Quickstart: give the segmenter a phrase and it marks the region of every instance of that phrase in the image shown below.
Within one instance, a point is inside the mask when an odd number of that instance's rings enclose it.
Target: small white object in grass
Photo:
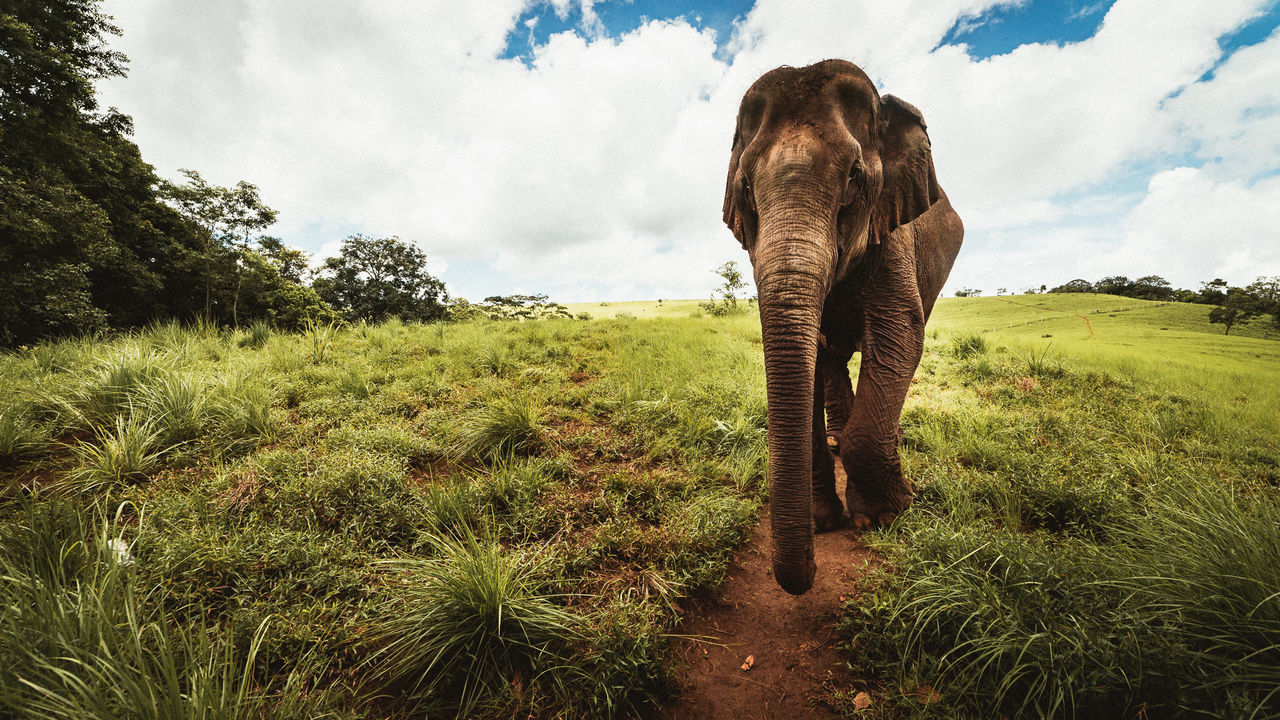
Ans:
[[[114,555],[117,564],[121,566],[129,566],[135,563],[135,559],[131,554],[128,543],[121,539],[115,538],[107,541],[107,547]]]

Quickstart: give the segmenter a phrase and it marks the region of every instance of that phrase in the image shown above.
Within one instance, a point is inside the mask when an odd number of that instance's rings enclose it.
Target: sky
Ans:
[[[320,258],[334,254],[348,235],[396,236],[420,246],[452,295],[478,300],[495,294],[543,293],[563,302],[707,297],[724,261],[750,262],[721,221],[721,204],[737,105],[749,84],[769,69],[840,56],[861,66],[881,89],[917,105],[927,121],[938,177],[966,226],[965,242],[943,294],[963,288],[1011,292],[1112,275],[1159,275],[1187,289],[1218,276],[1239,285],[1280,271],[1280,0],[807,0],[538,0],[329,2],[320,0],[107,0],[103,7],[124,33],[110,44],[130,57],[129,76],[102,81],[99,100],[134,117],[136,143],[160,176],[180,181],[179,168],[194,168],[213,184],[255,183],[280,220],[267,232]]]

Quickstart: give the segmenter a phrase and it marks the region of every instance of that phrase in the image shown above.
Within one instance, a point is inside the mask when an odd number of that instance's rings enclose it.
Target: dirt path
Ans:
[[[815,536],[815,551],[818,573],[813,589],[798,598],[781,591],[771,575],[768,534],[769,520],[767,512],[731,567],[720,598],[687,607],[686,620],[676,632],[692,637],[675,641],[680,693],[653,715],[664,720],[725,719],[742,720],[832,718],[839,717],[820,701],[831,689],[851,690],[853,681],[836,649],[836,618],[843,600],[852,594],[854,580],[872,555],[849,528]],[[843,497],[845,477],[837,461],[837,488]],[[740,669],[748,655],[755,661],[749,670]]]

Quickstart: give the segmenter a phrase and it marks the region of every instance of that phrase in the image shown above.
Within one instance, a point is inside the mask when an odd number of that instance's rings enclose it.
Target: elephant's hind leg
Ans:
[[[847,475],[846,500],[854,526],[860,529],[887,526],[910,505],[913,498],[913,488],[902,472],[898,449],[900,430],[899,418],[912,377],[920,358],[923,341],[923,322],[915,312],[883,314],[869,324],[870,347],[864,347],[862,363],[850,420],[840,439],[840,456]]]
[[[820,532],[831,530],[840,526],[842,522],[843,508],[835,487],[834,460],[827,443],[826,408],[824,401],[824,361],[820,358],[817,364],[815,375],[812,450],[812,513],[816,530]]]
[[[826,434],[831,450],[838,450],[838,441],[850,417],[854,396],[848,366],[852,354],[819,348],[819,364],[824,380],[824,395],[826,414]]]

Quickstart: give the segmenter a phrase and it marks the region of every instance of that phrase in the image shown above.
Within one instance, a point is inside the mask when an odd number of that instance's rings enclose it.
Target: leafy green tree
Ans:
[[[156,197],[154,172],[128,138],[132,131],[131,119],[114,109],[99,113],[94,91],[95,81],[124,74],[126,57],[107,48],[106,37],[120,33],[92,0],[10,0],[0,12],[0,344],[26,343],[48,335],[90,331],[105,327],[134,325],[177,312],[189,287],[193,235]]]
[[[1211,323],[1224,325],[1224,335],[1229,335],[1229,331],[1234,325],[1247,322],[1264,312],[1258,300],[1242,288],[1233,287],[1228,289],[1222,304],[1210,310],[1209,319]]]
[[[1267,277],[1263,276],[1246,286],[1245,291],[1259,301],[1269,312],[1280,303],[1280,276]]]
[[[714,316],[723,316],[735,314],[746,310],[738,305],[738,296],[747,286],[735,261],[728,261],[715,270],[716,274],[723,280],[722,284],[713,290],[711,299],[699,305]]]
[[[530,320],[557,317],[569,318],[574,317],[564,305],[549,300],[547,295],[543,294],[526,295],[519,294],[507,296],[494,296],[486,297],[483,303],[478,306],[489,319],[502,320]]]
[[[331,306],[352,318],[375,322],[395,316],[407,321],[433,321],[445,318],[448,297],[443,282],[428,273],[426,255],[420,249],[395,237],[373,238],[357,234],[344,239],[339,256],[327,258],[312,284],[318,295]]]
[[[247,320],[262,319],[277,327],[300,328],[310,321],[326,323],[338,320],[339,316],[318,294],[313,288],[296,282],[284,273],[277,261],[264,254],[250,250],[242,255],[240,315]]]
[[[1161,301],[1173,300],[1175,291],[1167,280],[1160,276],[1154,275],[1148,275],[1134,281],[1128,290],[1128,296],[1143,299]]]
[[[180,169],[187,180],[185,184],[162,183],[164,196],[199,230],[204,267],[205,321],[214,320],[215,291],[220,277],[229,267],[232,276],[231,323],[239,325],[239,302],[243,279],[241,269],[254,232],[262,230],[274,223],[278,213],[264,204],[255,185],[241,180],[233,188],[209,184],[196,170]]]
[[[1105,294],[1109,294],[1125,296],[1132,296],[1134,285],[1133,281],[1125,276],[1112,276],[1103,278],[1094,284],[1094,292]]]
[[[1228,288],[1228,282],[1218,277],[1213,280],[1202,283],[1196,302],[1207,304],[1220,304],[1225,300]]]
[[[282,276],[292,282],[299,285],[307,285],[307,276],[310,272],[310,255],[304,251],[287,246],[278,238],[267,236],[261,236],[257,241],[260,254],[270,260],[275,267]]]
[[[1082,279],[1074,279],[1064,284],[1056,287],[1047,292],[1054,293],[1090,293],[1095,292],[1094,284]]]

